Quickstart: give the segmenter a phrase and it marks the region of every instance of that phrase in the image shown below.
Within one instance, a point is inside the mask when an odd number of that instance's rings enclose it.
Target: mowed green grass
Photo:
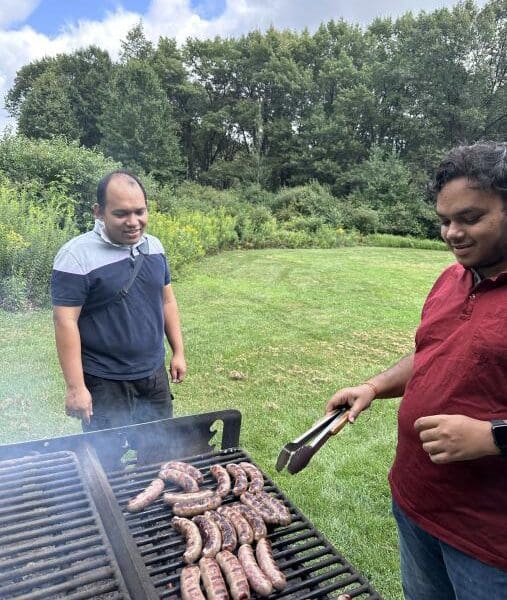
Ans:
[[[390,499],[387,476],[396,444],[396,416],[399,400],[378,400],[357,422],[332,439],[317,454],[306,469],[295,476],[276,472],[274,466],[282,444],[298,436],[323,414],[325,403],[337,388],[361,382],[411,350],[422,304],[437,274],[453,260],[449,253],[423,250],[355,247],[332,250],[274,250],[230,252],[207,258],[174,286],[181,312],[189,370],[185,382],[174,387],[176,415],[182,415],[231,408],[239,409],[243,415],[241,445],[347,559],[370,580],[386,600],[401,600],[396,531],[390,512]],[[77,422],[63,414],[64,387],[55,351],[50,311],[25,314],[0,313],[0,443],[56,436],[80,430]]]

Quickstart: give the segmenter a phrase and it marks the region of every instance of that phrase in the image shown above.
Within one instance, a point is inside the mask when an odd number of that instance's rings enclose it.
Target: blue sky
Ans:
[[[150,0],[86,0],[82,1],[72,0],[43,0],[23,23],[42,33],[52,37],[56,35],[67,25],[85,19],[101,22],[107,14],[115,11],[120,6],[127,11],[131,11],[143,15],[147,12],[151,3]],[[201,17],[208,20],[216,17],[223,13],[226,5],[225,0],[190,0],[190,7]]]

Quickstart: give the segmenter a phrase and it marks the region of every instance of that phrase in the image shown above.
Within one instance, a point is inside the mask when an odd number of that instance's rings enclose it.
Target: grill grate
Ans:
[[[288,585],[284,591],[274,593],[269,597],[290,600],[331,599],[345,593],[362,600],[382,600],[368,582],[315,528],[287,499],[269,478],[265,477],[265,490],[275,495],[288,506],[292,516],[292,524],[286,527],[277,526],[269,534],[275,559],[287,577]],[[125,511],[126,502],[147,486],[158,473],[158,464],[108,473],[108,478],[118,503],[122,509],[129,529],[140,553],[147,570],[160,598],[180,599],[179,576],[183,563],[182,558],[184,544],[179,534],[169,525],[174,513],[160,499],[140,513],[130,514]],[[215,487],[216,483],[209,473],[210,465],[246,461],[253,462],[247,454],[240,449],[228,449],[183,459],[201,469],[206,478],[201,487]],[[234,502],[233,495],[229,495],[223,503]],[[169,484],[167,489],[177,489]]]
[[[130,599],[92,499],[84,483],[75,455],[71,452],[56,452],[0,462],[0,597],[21,600],[35,600],[41,598],[116,600]]]

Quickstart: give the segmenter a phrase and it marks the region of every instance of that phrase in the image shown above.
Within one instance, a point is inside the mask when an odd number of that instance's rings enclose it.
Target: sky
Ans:
[[[182,44],[188,37],[209,38],[216,36],[233,37],[258,28],[262,31],[271,26],[281,29],[302,30],[307,27],[312,32],[324,21],[344,19],[349,22],[365,26],[377,17],[396,17],[408,11],[416,13],[423,11],[430,12],[441,7],[452,7],[457,0],[319,0],[0,0],[0,132],[13,125],[3,107],[5,95],[13,83],[17,70],[25,64],[43,57],[72,52],[79,48],[94,44],[108,51],[113,59],[117,58],[121,42],[132,27],[142,21],[146,36],[156,44],[160,36],[172,37]],[[476,5],[483,6],[487,0],[476,0]]]

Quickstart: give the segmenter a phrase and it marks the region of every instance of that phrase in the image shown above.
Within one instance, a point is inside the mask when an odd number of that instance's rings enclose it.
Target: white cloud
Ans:
[[[17,22],[21,22],[29,16],[40,2],[40,0],[2,0],[0,14],[0,27],[5,27]]]

